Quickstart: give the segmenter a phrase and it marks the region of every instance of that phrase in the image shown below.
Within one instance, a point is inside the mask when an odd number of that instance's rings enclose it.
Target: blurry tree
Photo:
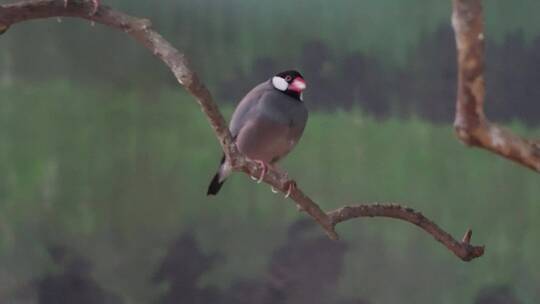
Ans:
[[[333,55],[331,51],[324,42],[318,40],[310,41],[303,44],[299,61],[302,73],[307,80],[310,88],[305,93],[305,98],[317,108],[327,109],[331,109],[341,104],[338,93],[339,93],[337,85],[339,84],[338,76],[335,69]]]
[[[386,117],[390,114],[390,94],[394,89],[392,82],[394,75],[393,70],[388,71],[384,69],[380,61],[374,57],[364,55],[358,51],[345,56],[342,63],[341,75],[337,76],[334,80],[340,84],[337,92],[341,98],[341,102],[345,104],[345,108],[348,109],[353,105],[362,107],[368,113],[379,118]]]
[[[529,125],[538,125],[540,122],[538,114],[540,110],[540,104],[537,102],[540,98],[540,87],[537,85],[540,80],[540,74],[538,67],[540,64],[540,37],[538,37],[530,43],[526,42],[525,34],[521,30],[508,34],[502,42],[498,44],[490,40],[487,43],[487,62],[489,63],[486,70],[486,80],[491,89],[487,93],[487,98],[490,106],[486,109],[490,116],[502,121],[519,120],[523,121]]]
[[[453,34],[445,17],[426,30],[420,21],[411,20],[411,27],[423,28],[410,33],[404,29],[393,31],[409,37],[406,49],[401,50],[403,62],[397,65],[386,53],[370,50],[370,41],[376,37],[377,29],[367,30],[360,46],[349,40],[350,31],[359,31],[350,24],[364,21],[344,21],[342,16],[365,6],[378,10],[377,1],[356,2],[345,1],[334,4],[332,12],[326,12],[319,21],[326,24],[317,36],[306,34],[316,29],[297,25],[296,20],[287,19],[274,25],[275,16],[280,16],[279,6],[284,0],[255,5],[242,1],[233,1],[228,4],[211,0],[189,1],[164,1],[151,5],[143,1],[110,0],[110,4],[119,5],[133,11],[144,11],[159,29],[185,51],[220,98],[228,102],[237,102],[249,88],[284,66],[302,67],[309,84],[305,99],[318,110],[349,109],[356,105],[375,117],[416,114],[432,122],[448,123],[452,121],[453,103],[455,95],[455,53]],[[22,81],[35,81],[43,79],[61,79],[93,85],[135,86],[140,89],[154,90],[164,85],[177,85],[168,76],[166,69],[155,63],[155,59],[145,51],[139,49],[121,34],[104,30],[98,25],[94,27],[66,18],[42,22],[39,27],[21,26],[2,36],[0,52],[0,82],[9,83],[14,79]],[[540,96],[540,89],[535,84],[538,79],[538,33],[515,29],[489,35],[487,55],[488,62],[486,78],[490,88],[487,96],[490,106],[486,113],[498,120],[521,120],[530,125],[539,125],[537,96]],[[316,1],[296,12],[307,17],[319,14],[328,5],[321,1]],[[293,27],[300,37],[284,39],[281,34]],[[394,52],[391,39],[377,39],[390,52]],[[498,9],[509,4],[498,2]],[[33,50],[39,50],[39,56],[33,56]],[[432,4],[438,8],[443,4]]]
[[[168,304],[185,303],[195,304],[212,303],[216,303],[220,296],[216,290],[212,288],[199,288],[200,278],[205,272],[209,270],[218,257],[215,255],[205,255],[200,249],[195,239],[192,234],[188,232],[179,237],[169,248],[167,254],[152,279],[154,283],[167,285],[167,291],[156,303]]]
[[[85,304],[120,304],[125,302],[120,297],[102,288],[91,276],[91,262],[74,251],[63,245],[50,245],[48,250],[52,260],[59,269],[59,273],[52,273],[46,275],[37,281],[37,299],[39,304],[70,304],[74,303]]]
[[[235,282],[226,294],[227,304],[259,303],[264,304],[307,304],[342,303],[368,303],[362,300],[342,300],[335,292],[343,271],[344,257],[348,246],[342,242],[336,243],[322,236],[313,229],[317,227],[314,222],[305,218],[292,223],[288,230],[288,237],[284,245],[274,251],[270,259],[266,279],[256,280],[242,280]]]
[[[226,73],[225,80],[221,81],[217,90],[220,97],[229,102],[234,103],[238,102],[254,83],[259,83],[267,79],[269,75],[273,74],[277,69],[277,65],[274,59],[270,57],[262,57],[256,59],[249,73],[245,73],[240,67],[237,67],[230,72]]]
[[[442,25],[437,30],[423,38],[419,43],[412,55],[409,61],[411,65],[407,68],[409,77],[403,80],[409,84],[410,90],[406,100],[409,100],[415,104],[415,111],[423,118],[433,122],[441,122],[448,123],[452,122],[454,115],[454,103],[456,95],[456,60],[455,38],[452,28],[448,25]]]
[[[313,234],[316,226],[312,220],[304,219],[297,221],[290,226],[286,243],[272,254],[269,267],[268,288],[276,299],[268,303],[310,304],[325,303],[331,303],[335,298],[334,290],[336,289],[341,274],[343,270],[343,260],[347,245],[343,242],[334,242],[318,233]]]
[[[493,286],[482,288],[478,293],[475,299],[474,304],[520,304],[522,303],[516,296],[510,287],[505,285],[499,285],[497,286]]]
[[[534,80],[526,77],[527,69],[538,69],[530,65],[529,58],[529,51],[525,44],[523,32],[515,32],[508,35],[500,45],[490,40],[487,41],[487,45],[486,60],[489,64],[486,69],[486,80],[491,89],[487,93],[486,97],[489,101],[490,106],[486,108],[487,113],[493,116],[496,120],[507,121],[519,117],[527,122],[529,115],[522,115],[530,109],[524,110],[524,106],[532,99],[529,95],[531,89],[538,86],[533,84]]]

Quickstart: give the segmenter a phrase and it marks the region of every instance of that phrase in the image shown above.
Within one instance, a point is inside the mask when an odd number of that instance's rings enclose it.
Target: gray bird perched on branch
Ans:
[[[295,146],[301,137],[308,118],[308,112],[303,101],[303,94],[306,84],[301,74],[294,70],[288,70],[280,73],[253,88],[240,102],[234,112],[230,124],[230,130],[238,149],[248,157],[258,162],[262,169],[262,173],[258,180],[260,184],[270,165],[274,168],[275,163],[287,155]],[[213,178],[208,188],[207,195],[216,195],[233,169],[223,155],[219,169]],[[287,195],[289,195],[294,183],[290,183]]]

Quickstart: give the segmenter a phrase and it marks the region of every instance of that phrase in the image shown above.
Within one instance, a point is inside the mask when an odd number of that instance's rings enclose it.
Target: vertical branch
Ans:
[[[456,107],[456,113],[454,125],[458,138],[467,145],[483,148],[538,172],[540,172],[540,142],[522,138],[503,128],[489,122],[484,113],[485,88],[484,73],[484,52],[485,36],[483,23],[482,0],[453,0],[452,24],[455,32],[456,44],[458,56],[458,87]]]

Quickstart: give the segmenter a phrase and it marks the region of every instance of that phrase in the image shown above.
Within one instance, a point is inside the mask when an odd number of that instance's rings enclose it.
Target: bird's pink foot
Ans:
[[[261,183],[268,171],[268,165],[262,161],[260,160],[253,160],[260,166],[261,170],[261,174],[258,178],[251,176],[252,179],[256,181],[258,182],[256,183]]]
[[[68,0],[64,0],[64,8],[67,8],[68,4]]]

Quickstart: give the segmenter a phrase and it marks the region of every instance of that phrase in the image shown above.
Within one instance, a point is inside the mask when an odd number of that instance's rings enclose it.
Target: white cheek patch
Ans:
[[[272,79],[272,85],[278,90],[282,91],[286,91],[288,87],[289,84],[288,83],[284,78],[278,76],[274,76]]]

